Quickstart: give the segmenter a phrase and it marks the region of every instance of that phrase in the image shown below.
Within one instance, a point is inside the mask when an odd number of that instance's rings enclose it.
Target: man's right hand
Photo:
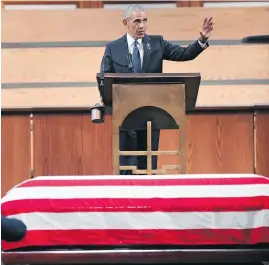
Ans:
[[[201,29],[200,32],[201,38],[200,36],[200,41],[203,43],[208,42],[206,41],[210,38],[212,31],[213,33],[214,28],[213,25],[214,27],[213,18],[211,17],[207,18],[205,18]]]

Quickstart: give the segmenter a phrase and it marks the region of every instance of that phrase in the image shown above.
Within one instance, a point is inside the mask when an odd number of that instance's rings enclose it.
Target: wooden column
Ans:
[[[203,1],[197,0],[199,1],[190,1],[190,7],[203,7]]]
[[[103,8],[103,6],[104,6],[102,1],[78,1],[77,7],[80,8]]]
[[[176,4],[177,7],[189,7],[190,5],[189,1],[187,0],[188,1],[183,0],[182,1],[178,1]]]
[[[269,110],[259,110],[261,111],[256,111],[255,116],[255,131],[256,153],[256,174],[259,174],[264,176],[269,177],[269,153],[268,149],[269,145]]]
[[[181,0],[183,1],[178,1],[176,5],[178,7],[202,7],[203,5],[203,1],[198,0],[194,1],[190,0]]]
[[[31,153],[30,130],[30,116],[26,114],[8,114],[2,113],[1,122],[1,196],[3,197],[7,191],[23,181],[31,178]]]

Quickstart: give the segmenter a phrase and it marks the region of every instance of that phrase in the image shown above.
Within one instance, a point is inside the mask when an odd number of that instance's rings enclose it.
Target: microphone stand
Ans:
[[[131,70],[133,70],[133,67],[132,56],[129,52],[128,54],[126,54],[127,61],[127,65],[123,65],[119,63],[112,59],[110,55],[107,54],[103,56],[100,72],[100,82],[99,86],[100,88],[100,92],[101,90],[103,95],[104,90],[104,82],[105,66],[105,62],[106,58],[107,58],[117,65],[123,67],[127,67]]]

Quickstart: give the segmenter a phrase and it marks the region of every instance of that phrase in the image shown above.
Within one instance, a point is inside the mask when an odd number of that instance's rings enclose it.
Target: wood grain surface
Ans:
[[[34,115],[34,175],[97,175],[112,174],[112,137],[111,116],[105,116],[105,124],[97,125],[92,123],[90,115],[84,114],[72,114],[58,115]]]
[[[100,63],[104,52],[104,48],[36,48],[32,49],[6,49],[2,50],[2,63],[4,66],[2,70],[2,83],[31,82],[96,82],[96,75],[100,70]],[[195,73],[199,72],[204,80],[241,79],[253,78],[258,79],[265,78],[269,78],[269,45],[243,45],[241,46],[212,46],[207,49],[194,60],[187,62],[175,62],[165,61],[163,69],[164,73]]]
[[[2,109],[18,109],[53,108],[57,109],[66,108],[87,108],[96,104],[96,103],[100,103],[100,94],[97,87],[38,87],[34,88],[10,88],[2,89],[1,93],[2,99]],[[224,84],[216,85],[204,85],[200,85],[196,106],[197,107],[236,107],[260,105],[269,105],[269,86],[265,84],[263,85],[222,85]]]
[[[264,176],[269,177],[269,150],[268,152],[269,144],[269,111],[258,111],[255,113],[256,121],[256,173]]]
[[[3,115],[2,113],[1,120],[1,196],[4,196],[6,192],[16,185],[25,180],[30,179],[31,175],[31,164],[30,147],[31,149],[30,140],[30,115]]]
[[[240,173],[254,173],[254,156],[253,133],[253,114],[222,114],[218,115],[208,114],[206,115],[188,115],[187,124],[187,143],[186,148],[187,158],[186,165],[188,174],[195,174]],[[181,137],[179,131],[173,130],[162,130],[160,140],[160,150],[177,150],[178,140]],[[171,164],[180,163],[178,156],[161,156],[158,162],[159,169],[165,164]],[[173,174],[179,173],[178,169],[169,172]]]
[[[102,41],[106,40],[110,41],[118,38],[125,33],[125,29],[122,23],[123,15],[123,10],[91,9],[78,9],[76,10],[55,10],[51,11],[37,10],[24,11],[16,10],[10,11],[2,10],[2,42],[36,42],[59,41],[93,41],[97,40]],[[155,35],[162,35],[169,40],[189,40],[196,39],[200,36],[199,31],[204,18],[210,16],[214,17],[215,25],[215,31],[211,39],[234,39],[239,40],[247,36],[254,35],[253,30],[255,28],[255,35],[259,35],[268,34],[269,16],[269,11],[268,7],[224,8],[185,8],[152,10],[148,10],[148,33]]]

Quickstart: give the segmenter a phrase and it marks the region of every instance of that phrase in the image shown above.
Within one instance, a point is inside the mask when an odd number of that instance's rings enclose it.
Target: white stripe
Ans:
[[[217,198],[240,197],[269,196],[269,184],[258,184],[254,185],[222,185],[178,186],[90,186],[62,187],[30,187],[18,188],[11,191],[4,197],[2,199],[2,203],[7,201],[27,199],[61,199],[84,198],[152,198],[156,197],[163,198],[205,198],[212,197]]]
[[[178,175],[174,174],[172,175],[156,175],[152,176],[144,175],[138,175],[134,177],[133,175],[123,175],[125,176],[117,175],[104,175],[80,176],[82,175],[76,176],[38,176],[33,179],[26,180],[18,184],[8,191],[9,192],[13,189],[25,183],[41,180],[96,180],[101,180],[124,179],[205,179],[203,178],[213,179],[218,178],[216,179],[227,178],[260,178],[269,179],[265,177],[260,175],[254,174],[182,174]]]
[[[42,213],[38,212],[14,215],[12,217],[22,220],[26,225],[28,230],[40,230],[44,229],[53,230],[78,229],[181,229],[249,229],[261,227],[269,227],[269,210],[261,210],[263,211],[243,212],[212,212],[170,213],[159,212],[149,213],[142,213],[132,212],[128,213],[124,212],[100,212],[54,213]]]
[[[206,178],[209,179],[213,179],[218,178],[216,179],[227,178],[262,178],[269,179],[265,177],[260,175],[254,174],[182,174],[178,175],[174,174],[172,175],[157,175],[153,176],[143,175],[139,175],[135,176],[131,175],[104,175],[80,176],[82,175],[76,176],[38,176],[33,179],[26,180],[18,184],[8,191],[9,192],[22,184],[35,181],[42,180],[51,180],[49,181],[58,180],[102,180],[125,179],[202,179]]]
[[[145,175],[139,175],[135,176],[131,175],[103,175],[81,176],[40,176],[33,178],[35,179],[28,180],[25,182],[36,180],[97,180],[102,179],[100,180],[113,179],[193,179],[214,178],[220,179],[223,178],[264,178],[266,177],[254,174],[182,174],[178,175],[174,174],[172,175],[155,175],[151,176]]]

